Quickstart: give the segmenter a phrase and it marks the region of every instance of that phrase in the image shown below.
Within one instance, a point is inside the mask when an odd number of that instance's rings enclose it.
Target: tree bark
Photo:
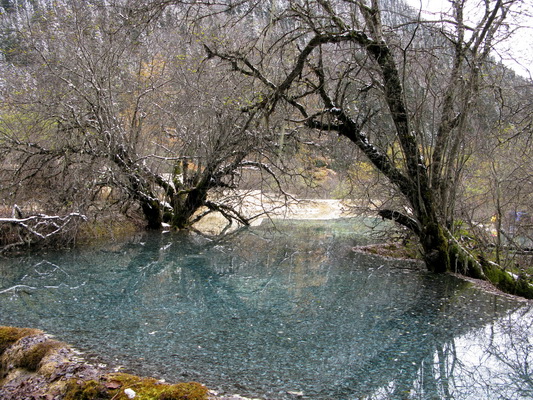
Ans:
[[[197,187],[184,194],[177,193],[174,197],[172,202],[173,210],[173,216],[171,222],[172,227],[176,229],[187,229],[190,225],[191,219],[198,209],[205,205],[207,198],[207,190],[201,187]]]

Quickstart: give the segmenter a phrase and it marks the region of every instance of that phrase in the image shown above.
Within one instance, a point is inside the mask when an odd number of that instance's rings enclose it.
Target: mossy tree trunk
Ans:
[[[171,226],[176,229],[185,229],[189,227],[193,216],[201,207],[205,206],[207,198],[207,192],[206,188],[196,187],[186,193],[181,194],[179,193],[175,195],[172,201],[173,213],[172,217],[170,220]]]

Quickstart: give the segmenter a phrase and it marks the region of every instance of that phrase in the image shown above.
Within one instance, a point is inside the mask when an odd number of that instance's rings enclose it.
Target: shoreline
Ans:
[[[173,385],[156,379],[114,372],[111,367],[86,360],[80,352],[65,343],[57,341],[54,337],[36,329],[0,326],[0,398],[4,400],[18,400],[24,398],[35,398],[50,400],[98,399],[119,400],[133,399],[136,397],[128,397],[128,389],[144,390],[143,387],[150,387],[150,390],[171,391],[188,390],[187,394],[181,397],[149,397],[154,399],[175,400],[262,400],[234,394],[218,393],[197,382],[181,382]],[[406,252],[399,258],[398,251],[400,244],[388,243],[384,244],[352,247],[352,251],[360,252],[381,258],[413,262],[413,268],[423,269],[423,261],[411,258]],[[533,301],[502,292],[488,282],[465,277],[459,274],[450,273],[451,275],[469,282],[477,288],[486,292],[518,301],[532,303]],[[90,390],[100,390],[101,397],[84,397],[83,392]],[[299,393],[290,393],[297,399],[303,396]]]
[[[101,399],[125,400],[148,395],[152,399],[177,400],[261,400],[241,396],[237,394],[220,394],[197,382],[184,382],[172,384],[154,378],[144,377],[112,371],[109,367],[88,362],[81,353],[66,343],[55,340],[53,336],[37,329],[0,326],[0,399],[5,400],[36,399],[56,400]]]
[[[425,268],[424,263],[421,259],[415,258],[405,250],[405,247],[401,245],[393,243],[384,243],[380,244],[376,244],[352,247],[353,251],[372,255],[390,260],[398,260],[411,262],[423,269]],[[533,299],[529,299],[502,291],[490,282],[486,280],[472,278],[455,272],[448,272],[446,273],[460,279],[469,282],[477,288],[491,294],[497,295],[503,297],[517,301],[529,303],[533,303]]]

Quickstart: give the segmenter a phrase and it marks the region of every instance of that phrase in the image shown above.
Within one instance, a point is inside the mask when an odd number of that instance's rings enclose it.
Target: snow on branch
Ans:
[[[13,209],[12,217],[0,218],[0,224],[5,224],[19,227],[23,231],[19,232],[30,235],[20,241],[6,246],[0,251],[4,251],[14,245],[26,244],[32,242],[32,238],[36,238],[39,240],[46,240],[58,234],[67,230],[68,226],[77,221],[86,221],[88,217],[77,212],[70,213],[64,216],[39,214],[24,217],[19,207],[16,204]]]

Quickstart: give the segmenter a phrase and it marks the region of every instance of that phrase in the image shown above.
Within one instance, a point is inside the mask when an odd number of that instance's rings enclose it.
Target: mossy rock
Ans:
[[[24,337],[39,334],[43,332],[35,329],[21,328],[4,326],[0,326],[0,356],[5,352],[5,350],[11,346],[19,340]]]
[[[208,400],[208,388],[196,382],[167,384],[152,378],[143,378],[127,374],[108,374],[80,360],[68,345],[51,339],[40,330],[11,327],[0,327],[0,398],[12,400],[23,398],[59,398],[67,400],[155,400]]]
[[[208,400],[208,389],[204,386],[196,382],[180,383],[171,385],[164,383],[152,378],[143,378],[127,374],[112,374],[105,376],[101,381],[81,381],[73,379],[68,383],[64,400],[129,400],[128,391],[135,394],[134,400]]]
[[[73,378],[66,386],[66,391],[65,395],[64,400],[108,400],[113,398],[109,391],[103,383],[94,380],[84,381],[79,381]]]
[[[44,342],[38,343],[33,346],[28,350],[25,353],[21,359],[18,363],[18,367],[34,372],[38,370],[43,359],[46,356],[55,350],[66,346],[66,344],[53,340],[49,340]]]

